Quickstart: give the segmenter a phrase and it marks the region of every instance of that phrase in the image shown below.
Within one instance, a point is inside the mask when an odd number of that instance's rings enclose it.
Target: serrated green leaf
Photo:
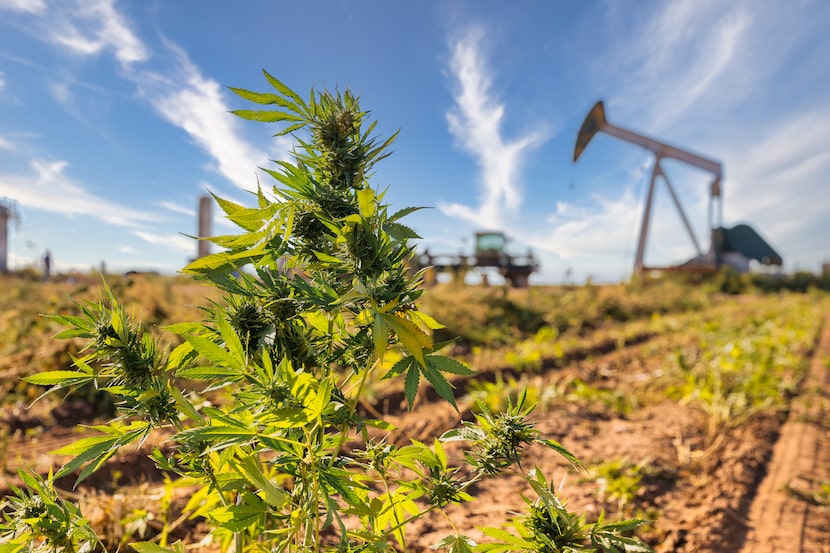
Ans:
[[[27,547],[27,543],[0,543],[0,553],[18,553],[22,551]]]
[[[280,98],[277,95],[268,93],[259,93],[232,87],[228,87],[228,89],[244,99],[262,105],[276,104]]]
[[[191,322],[185,322],[179,323],[172,324],[162,327],[165,330],[177,334],[182,335],[199,334],[205,331],[207,327],[203,323]]]
[[[267,237],[267,231],[254,231],[236,235],[223,235],[204,238],[192,237],[195,239],[202,239],[207,240],[221,248],[234,251],[253,248],[257,244]]]
[[[437,543],[430,546],[430,549],[436,550],[441,549],[446,549],[450,553],[473,553],[473,548],[477,545],[475,541],[468,536],[453,534],[445,537]]]
[[[260,231],[268,220],[277,212],[277,206],[272,205],[264,208],[247,208],[228,215],[227,219],[248,232],[253,232]]]
[[[540,443],[553,450],[566,459],[576,468],[584,468],[578,459],[568,450],[558,442],[549,439],[540,440]]]
[[[186,337],[186,339],[200,355],[221,367],[227,368],[226,374],[238,374],[243,367],[237,363],[237,359],[227,351],[212,341],[200,336],[191,335]],[[230,369],[238,369],[234,372]]]
[[[486,535],[503,541],[507,544],[523,544],[528,543],[519,536],[517,536],[505,530],[494,527],[486,527],[481,529]],[[482,547],[488,545],[490,544],[482,544]]]
[[[132,442],[147,434],[150,426],[146,423],[137,421],[127,426],[99,426],[91,427],[107,433],[107,435],[85,438],[50,453],[60,455],[71,455],[77,452],[77,456],[66,464],[54,475],[56,479],[74,472],[86,463],[75,482],[75,487],[90,475],[96,471],[110,458],[118,452],[119,448]]]
[[[217,426],[197,427],[183,431],[176,435],[184,439],[191,438],[211,442],[217,445],[221,445],[242,444],[247,443],[256,438],[257,433],[253,430],[236,426],[228,426],[223,425]]]
[[[241,368],[245,366],[246,362],[246,357],[243,345],[238,335],[228,321],[223,317],[219,317],[215,322],[229,354],[232,355],[235,361],[234,366]]]
[[[211,192],[210,193],[211,195],[217,203],[227,216],[231,216],[237,212],[247,209],[245,206],[236,203],[226,199],[224,199]]]
[[[47,318],[64,326],[73,327],[77,327],[77,329],[92,332],[95,327],[93,322],[82,317],[70,315],[48,315]]]
[[[604,551],[624,553],[653,553],[654,550],[647,544],[635,538],[630,538],[613,533],[604,531],[605,527],[602,530],[591,533],[591,541],[594,546],[602,548]]]
[[[192,345],[188,342],[184,342],[172,350],[167,358],[166,363],[168,370],[175,371],[182,370],[188,366],[190,361],[193,356],[194,352]]]
[[[441,373],[429,367],[425,369],[423,367],[421,371],[439,395],[442,398],[448,402],[457,410],[457,407],[451,385]]]
[[[45,487],[46,484],[41,476],[23,469],[18,469],[17,473],[23,481],[27,487],[34,491],[41,496],[48,496]]]
[[[292,235],[293,231],[294,224],[295,218],[295,212],[291,209],[288,213],[285,223],[282,236],[282,243],[288,243]]]
[[[170,392],[174,399],[180,411],[193,421],[199,424],[204,424],[205,420],[177,387],[171,385],[169,388]]]
[[[409,369],[411,365],[417,366],[417,362],[414,357],[410,356],[405,356],[393,365],[391,369],[383,376],[383,379],[387,379],[392,378],[401,374]]]
[[[111,444],[118,438],[110,435],[104,435],[102,436],[98,436],[83,438],[60,448],[49,452],[50,454],[57,455],[77,456],[87,452],[96,446],[103,444]]]
[[[443,441],[476,441],[484,438],[485,434],[481,429],[474,427],[463,426],[458,428],[452,429],[444,433],[439,439]]]
[[[401,241],[421,239],[422,238],[419,234],[409,227],[398,223],[390,222],[385,224],[383,228],[395,239]]]
[[[383,420],[373,419],[364,419],[363,422],[366,426],[386,431],[393,431],[397,429],[397,427],[391,423]]]
[[[194,380],[218,380],[223,382],[239,380],[243,375],[241,371],[237,370],[229,369],[223,366],[210,365],[208,366],[203,366],[189,367],[176,371],[176,377]]]
[[[650,523],[652,521],[641,519],[627,519],[606,524],[602,526],[601,530],[608,530],[616,532],[628,532],[642,526]]]
[[[54,335],[53,338],[58,339],[86,338],[92,338],[93,334],[88,331],[80,329],[73,328],[64,330]]]
[[[324,263],[332,265],[341,265],[345,262],[335,257],[330,255],[323,252],[315,251],[314,253],[318,260]]]
[[[291,100],[295,104],[297,108],[306,108],[306,105],[302,98],[287,86],[264,70],[263,71],[264,75],[271,85],[281,94],[286,98]],[[313,91],[312,93],[312,99],[313,97]],[[299,109],[295,111],[300,111]]]
[[[473,374],[476,372],[454,359],[447,357],[436,355],[427,355],[425,359],[428,367],[438,371],[461,375],[468,375]]]
[[[123,317],[124,313],[119,310],[114,308],[112,311],[110,319],[115,334],[121,338],[124,334],[126,325]]]
[[[152,542],[136,542],[134,543],[130,543],[130,547],[134,549],[139,553],[176,553],[176,549],[164,547]]]
[[[232,110],[230,113],[244,119],[261,122],[270,123],[284,121],[303,121],[302,117],[292,113],[274,110]]]
[[[233,253],[223,252],[212,254],[195,260],[182,269],[183,273],[202,274],[207,276],[218,275],[224,275],[239,270],[239,268],[249,263],[252,263],[264,256],[266,252],[261,248]]]
[[[88,382],[93,380],[94,376],[90,373],[78,371],[57,370],[55,371],[48,371],[24,377],[23,378],[24,381],[31,384],[48,386],[53,385],[59,385],[63,387]]]
[[[287,135],[306,126],[307,122],[303,121],[302,122],[296,123],[287,127],[276,133],[274,136],[282,136]]]
[[[216,521],[217,525],[233,532],[240,532],[256,523],[259,518],[265,513],[265,504],[260,506],[242,505],[232,505],[219,507],[209,512],[208,515],[211,519]]]
[[[405,394],[410,410],[413,406],[419,385],[420,377],[420,369],[417,363],[410,362],[410,366],[405,379]]]
[[[321,333],[326,334],[330,331],[330,321],[325,311],[321,311],[311,311],[304,313],[304,317],[309,325]]]
[[[286,503],[288,496],[287,492],[283,489],[276,486],[269,480],[265,476],[259,460],[256,456],[249,456],[243,460],[232,463],[246,479],[250,483],[261,490],[264,494],[266,503],[271,506],[277,508],[281,507]]]
[[[404,208],[396,212],[388,218],[388,222],[393,222],[398,220],[414,212],[424,209],[428,209],[428,207],[422,207],[410,207]]]

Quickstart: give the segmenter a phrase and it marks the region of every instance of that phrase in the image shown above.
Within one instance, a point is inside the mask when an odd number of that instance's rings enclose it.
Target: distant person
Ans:
[[[51,263],[51,256],[49,251],[47,250],[44,256],[43,261],[44,268],[43,281],[46,282],[50,279]]]

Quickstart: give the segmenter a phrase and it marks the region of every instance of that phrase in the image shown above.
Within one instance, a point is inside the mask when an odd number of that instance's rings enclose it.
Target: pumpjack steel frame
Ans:
[[[576,162],[593,137],[600,132],[642,147],[652,152],[655,157],[651,172],[649,187],[641,224],[634,266],[635,275],[645,271],[644,258],[656,182],[658,177],[662,177],[670,193],[671,198],[679,213],[682,221],[696,249],[699,259],[706,259],[705,255],[701,248],[671,183],[662,167],[661,162],[664,158],[671,158],[708,172],[714,176],[710,185],[709,216],[710,237],[714,235],[715,229],[721,227],[722,217],[722,186],[723,170],[720,162],[693,153],[630,130],[612,124],[607,121],[603,101],[598,101],[586,117],[578,134],[572,161]],[[705,264],[713,267],[717,264],[710,246],[709,258]],[[713,222],[715,201],[717,205],[717,223]]]

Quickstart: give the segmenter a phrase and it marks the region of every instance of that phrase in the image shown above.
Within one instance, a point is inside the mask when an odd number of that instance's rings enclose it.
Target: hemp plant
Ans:
[[[379,378],[400,379],[411,409],[421,384],[431,385],[442,399],[455,406],[451,376],[471,374],[469,367],[439,353],[446,344],[433,342],[432,331],[443,326],[417,308],[423,276],[410,269],[417,233],[400,221],[419,207],[392,211],[369,181],[376,163],[388,156],[395,135],[383,140],[374,135],[376,124],[351,92],[311,91],[305,99],[265,72],[271,91],[263,93],[230,89],[258,107],[233,112],[244,119],[281,125],[276,135],[291,135],[296,144],[291,161],[277,161],[275,169],[263,169],[276,181],[270,188],[258,187],[251,207],[214,197],[230,221],[242,229],[236,234],[208,238],[223,251],[193,261],[183,271],[222,290],[226,297],[206,308],[204,321],[176,323],[166,329],[184,338],[171,352],[162,351],[140,324],[132,323],[108,288],[99,303],[81,305],[81,315],[53,317],[68,327],[60,336],[86,338],[89,342],[71,370],[46,372],[27,379],[57,389],[90,383],[115,395],[119,415],[108,424],[93,427],[101,432],[58,451],[75,457],[54,475],[86,478],[126,444],[143,441],[154,428],[173,429],[168,448],[151,454],[158,467],[196,486],[187,509],[212,527],[212,539],[226,551],[409,551],[407,524],[430,512],[473,499],[473,483],[511,471],[525,474],[520,462],[523,447],[536,442],[576,461],[561,444],[542,438],[532,424],[524,396],[502,416],[487,413],[442,440],[470,442],[467,453],[454,466],[440,441],[394,445],[383,437],[393,427],[387,421],[367,418],[359,407],[367,382]],[[163,535],[158,542],[131,544],[140,553],[183,551],[183,543],[168,545]],[[608,551],[639,550],[611,528],[600,545]],[[473,540],[454,533],[435,546],[457,552],[471,548]],[[224,392],[225,400],[207,404],[204,391]],[[382,361],[394,349],[401,359],[390,368]],[[0,528],[0,545],[8,542],[8,525]],[[1,545],[3,553],[15,553],[26,548]],[[73,551],[71,547],[53,543],[52,551]]]

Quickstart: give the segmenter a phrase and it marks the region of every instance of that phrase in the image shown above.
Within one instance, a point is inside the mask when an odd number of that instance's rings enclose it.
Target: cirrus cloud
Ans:
[[[446,114],[450,132],[462,149],[476,158],[479,169],[481,185],[481,203],[476,207],[455,203],[439,203],[439,209],[446,214],[464,219],[486,228],[501,228],[505,222],[505,215],[518,209],[522,201],[522,192],[519,184],[522,166],[527,154],[546,141],[550,133],[546,128],[538,128],[510,140],[503,137],[501,128],[505,113],[505,106],[494,97],[492,89],[492,76],[481,51],[485,34],[482,27],[471,27],[463,32],[461,38],[453,43],[450,70],[455,81],[455,107]]]

